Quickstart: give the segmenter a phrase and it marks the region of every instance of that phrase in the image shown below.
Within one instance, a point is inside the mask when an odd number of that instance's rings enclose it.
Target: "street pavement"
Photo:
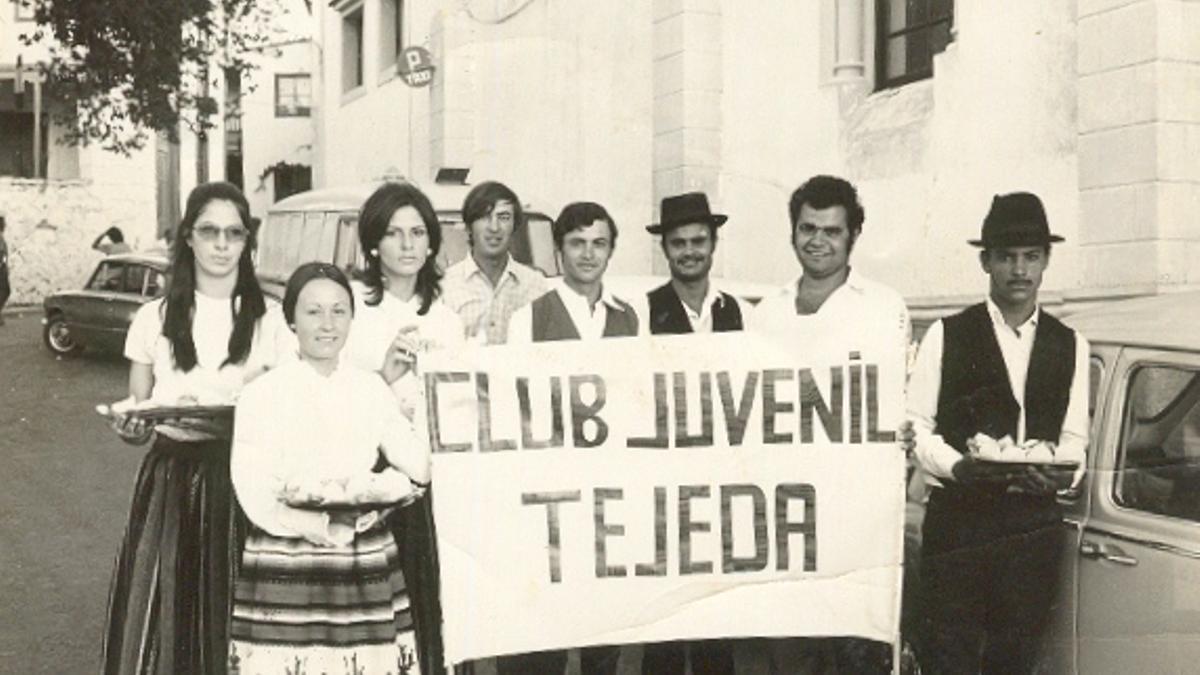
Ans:
[[[112,434],[93,406],[125,397],[128,367],[121,355],[87,352],[74,358],[56,358],[43,346],[38,309],[5,314],[6,325],[0,326],[0,473],[0,659],[0,675],[69,675],[98,673],[101,641],[113,561],[123,534],[136,473],[147,446],[129,446]],[[738,648],[738,673],[765,673],[764,655]],[[619,675],[639,673],[640,647],[623,648]],[[495,675],[490,659],[476,668],[477,675]],[[578,674],[578,654],[572,652],[566,675]]]
[[[101,637],[113,561],[124,529],[135,475],[145,448],[126,445],[117,438],[94,411],[95,404],[124,398],[128,369],[121,355],[86,353],[76,358],[56,359],[41,343],[40,313],[33,309],[15,314],[7,313],[0,329],[0,523],[0,673],[86,674],[98,672]]]

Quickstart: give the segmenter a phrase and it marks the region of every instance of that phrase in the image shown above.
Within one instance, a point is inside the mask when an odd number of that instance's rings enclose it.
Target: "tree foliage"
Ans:
[[[213,115],[219,108],[213,92],[219,92],[227,69],[243,74],[255,67],[249,54],[281,38],[271,21],[280,8],[277,0],[20,0],[23,4],[34,7],[37,30],[25,38],[26,44],[43,43],[51,55],[41,66],[51,96],[68,104],[55,109],[56,120],[68,131],[65,140],[74,144],[96,142],[111,150],[126,153],[143,146],[153,132],[164,131],[174,139],[180,127],[200,132],[215,125]]]

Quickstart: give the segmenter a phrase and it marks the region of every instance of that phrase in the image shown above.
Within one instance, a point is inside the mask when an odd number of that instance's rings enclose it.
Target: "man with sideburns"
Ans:
[[[743,330],[743,311],[736,298],[715,288],[709,278],[718,238],[718,229],[727,221],[727,215],[711,213],[706,193],[692,192],[665,198],[661,201],[660,222],[646,227],[648,232],[661,236],[661,247],[670,269],[671,281],[647,293],[647,327],[651,334],[706,333]]]
[[[980,248],[979,262],[990,283],[986,300],[933,324],[923,339],[909,384],[908,412],[917,434],[916,455],[931,487],[923,527],[919,593],[921,624],[919,655],[924,673],[1022,674],[1036,670],[1039,644],[1055,594],[1061,553],[1062,514],[1055,493],[1067,470],[1025,464],[1010,470],[978,460],[975,450],[1005,437],[1019,446],[1034,442],[1050,446],[1057,462],[1084,465],[1088,434],[1088,344],[1082,336],[1045,312],[1037,298],[1053,243],[1063,239],[1051,233],[1041,199],[1027,191],[995,196],[983,223],[981,237],[968,243]]]
[[[647,226],[647,232],[661,236],[661,247],[672,275],[669,282],[647,293],[647,326],[650,334],[677,334],[739,331],[743,329],[743,311],[737,299],[715,288],[709,278],[720,227],[726,222],[728,216],[712,213],[705,192],[692,192],[664,198],[661,203],[659,223]],[[685,640],[647,644],[644,648],[641,672],[646,675],[684,675],[689,656],[692,675],[727,675],[734,672],[733,643],[725,639]]]
[[[594,340],[616,337],[630,337],[638,335],[638,318],[633,308],[604,287],[603,278],[615,247],[618,232],[615,222],[604,207],[594,202],[576,202],[566,205],[553,224],[552,233],[563,271],[563,277],[553,282],[549,291],[514,313],[509,324],[508,344],[521,344],[566,340]],[[566,650],[549,650],[541,652],[503,656],[497,659],[498,675],[562,674],[566,665]],[[603,645],[580,648],[581,675],[612,675],[616,673],[620,652],[618,646]]]
[[[898,355],[906,354],[911,332],[909,314],[902,297],[895,290],[866,278],[850,265],[850,255],[862,232],[866,214],[854,186],[842,178],[820,174],[809,179],[793,192],[788,203],[792,247],[802,271],[799,277],[759,303],[750,317],[749,327],[803,353],[805,343],[823,335],[840,336],[850,350],[864,335],[874,343],[880,340],[893,340]],[[798,637],[767,640],[772,674],[837,672],[863,674],[890,672],[891,646],[885,643],[852,637],[811,638]],[[912,432],[907,425],[899,429],[899,443],[902,448],[911,448]],[[892,365],[903,370],[903,362]]]

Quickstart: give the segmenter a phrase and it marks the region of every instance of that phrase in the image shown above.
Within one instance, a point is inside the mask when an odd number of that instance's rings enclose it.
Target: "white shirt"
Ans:
[[[228,405],[236,401],[239,393],[247,382],[280,363],[296,357],[296,338],[287,326],[279,306],[272,302],[267,302],[267,312],[259,321],[255,329],[248,358],[241,364],[221,365],[228,358],[228,341],[233,329],[233,317],[229,298],[212,298],[196,292],[191,334],[197,353],[197,365],[186,373],[176,367],[170,342],[163,334],[163,298],[151,301],[139,308],[127,333],[124,353],[129,360],[136,363],[152,365],[154,380],[151,400],[166,405],[177,405],[184,396],[202,405]]]
[[[410,326],[417,327],[415,338],[421,346],[418,352],[418,364],[420,355],[444,349],[455,350],[463,348],[466,343],[463,322],[456,313],[437,298],[432,302],[426,314],[418,314],[421,304],[421,298],[416,294],[408,301],[403,301],[385,290],[378,305],[366,305],[367,289],[363,284],[354,283],[355,312],[347,342],[342,353],[347,362],[367,371],[379,371],[394,339],[401,329]],[[424,412],[423,387],[416,369],[410,369],[405,375],[392,383],[391,389],[402,410],[410,410],[422,418]]]
[[[308,363],[298,359],[277,368],[247,385],[238,401],[231,458],[231,475],[239,502],[253,524],[275,536],[296,537],[304,530],[324,530],[327,520],[323,513],[290,507],[281,500],[285,485],[300,479],[342,478],[369,473],[376,463],[381,448],[393,467],[408,468],[427,465],[429,449],[396,407],[381,376],[343,363],[327,377],[320,374]]]
[[[922,341],[908,385],[908,415],[913,424],[916,440],[915,454],[929,484],[940,485],[942,479],[953,479],[952,468],[963,455],[934,432],[941,381],[941,368],[944,340],[944,323],[940,320],[931,325]],[[1013,396],[1021,407],[1017,427],[1018,443],[1025,441],[1025,386],[1041,308],[1036,308],[1030,319],[1015,329],[1006,323],[1000,310],[989,298],[986,303],[989,317],[1006,366]],[[1056,451],[1058,457],[1079,462],[1081,476],[1086,457],[1089,424],[1087,410],[1088,395],[1089,345],[1083,336],[1075,332],[1075,364],[1068,405]]]
[[[865,278],[851,267],[844,283],[830,294],[815,313],[808,315],[797,314],[796,301],[803,275],[782,288],[778,292],[763,299],[753,310],[747,320],[748,328],[791,343],[813,331],[881,331],[893,333],[901,354],[905,354],[911,339],[911,325],[908,311],[903,299],[894,289]]]
[[[561,277],[551,282],[551,292],[558,294],[582,340],[602,339],[609,311],[626,311],[608,289],[602,287],[599,299],[594,306],[589,303],[587,297],[570,288]],[[509,326],[507,342],[511,344],[528,344],[533,342],[533,328],[532,305],[528,304],[513,313]]]

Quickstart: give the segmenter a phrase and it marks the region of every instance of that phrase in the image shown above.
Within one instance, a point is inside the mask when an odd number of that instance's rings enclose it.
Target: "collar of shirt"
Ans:
[[[585,308],[588,313],[593,313],[593,308],[588,305],[586,297],[568,286],[563,278],[560,277],[554,280],[552,288],[559,294],[564,303],[569,307],[573,306]],[[624,308],[608,288],[602,286],[599,302],[609,308],[619,311],[624,311]]]
[[[986,306],[994,327],[997,332],[1004,331],[1017,337],[1024,337],[1033,334],[1036,330],[1040,313],[1040,305],[1035,305],[1034,310],[1029,319],[1015,328],[1008,325],[1005,320],[1002,311],[989,296],[986,300]]]
[[[713,306],[719,302],[723,305],[725,301],[719,290],[710,282],[707,292],[701,303],[699,312],[695,311],[680,297],[680,302],[689,318],[693,324],[699,322],[703,323],[711,314]]]
[[[846,290],[852,291],[860,295],[865,294],[868,290],[864,278],[857,272],[855,268],[851,267],[848,272],[845,282],[834,291],[822,306],[823,310],[832,298]],[[794,302],[799,295],[800,285],[804,277],[803,273],[780,290],[780,295]]]
[[[472,255],[468,254],[464,259],[462,263],[462,274],[465,279],[469,279],[477,275],[491,286],[491,281],[480,267]],[[501,284],[504,278],[508,278],[519,283],[520,280],[517,275],[514,268],[514,261],[510,255],[507,255],[504,270],[501,275]]]

